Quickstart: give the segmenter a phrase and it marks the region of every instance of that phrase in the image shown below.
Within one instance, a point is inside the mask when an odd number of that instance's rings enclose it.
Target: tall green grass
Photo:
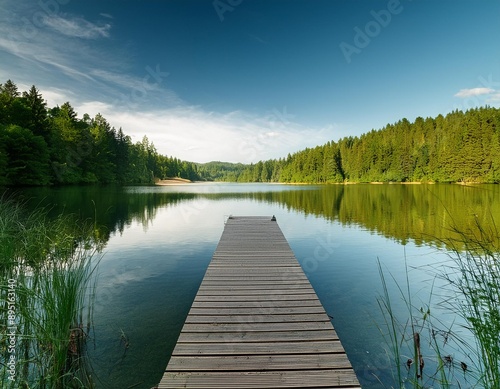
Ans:
[[[397,293],[397,297],[402,301],[407,314],[405,318],[398,317],[393,308],[393,296],[381,264],[379,260],[378,265],[383,293],[377,300],[380,309],[383,315],[384,322],[379,328],[388,345],[387,354],[393,368],[393,378],[394,384],[390,388],[450,388],[453,378],[450,366],[443,355],[444,338],[450,336],[450,330],[438,330],[431,315],[430,301],[414,306],[408,274],[408,270],[406,266],[406,287],[404,288],[392,277]]]
[[[407,312],[407,319],[402,321],[394,314],[393,300],[388,283],[380,262],[379,269],[383,293],[377,300],[385,321],[380,329],[387,340],[389,357],[392,362],[394,374],[394,388],[439,388],[464,387],[494,389],[500,389],[500,235],[495,225],[487,228],[479,224],[476,217],[474,225],[466,230],[452,228],[458,238],[446,243],[446,247],[453,247],[449,252],[450,261],[431,268],[433,276],[442,282],[441,301],[432,305],[430,299],[434,298],[432,287],[429,296],[429,300],[426,304],[414,305],[411,294],[407,267],[406,270],[406,288],[404,289],[393,279]],[[447,314],[455,318],[452,324],[446,325],[431,313],[431,305],[433,311],[444,309]],[[423,360],[424,369],[420,369]]]
[[[10,314],[0,316],[0,375],[4,388],[93,388],[89,363],[86,358],[85,347],[89,339],[92,322],[92,303],[95,284],[95,271],[98,261],[96,254],[98,246],[92,238],[92,228],[83,223],[78,223],[69,216],[49,218],[45,209],[28,212],[25,207],[10,199],[1,197],[0,204],[0,304],[2,311]]]
[[[472,334],[474,342],[468,346],[477,370],[477,385],[484,388],[500,388],[500,243],[500,233],[493,222],[488,226],[481,225],[475,216],[473,226],[465,231],[454,228],[459,237],[456,241],[451,242],[453,248],[451,256],[453,266],[449,266],[443,269],[440,275],[448,284],[453,293],[446,303],[447,308],[461,317],[466,324],[464,328]],[[464,245],[465,249],[461,249],[460,245]]]

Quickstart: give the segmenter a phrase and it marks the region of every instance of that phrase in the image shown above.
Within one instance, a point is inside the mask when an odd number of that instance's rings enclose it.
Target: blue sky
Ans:
[[[235,162],[255,162],[261,159],[285,157],[288,153],[351,135],[358,135],[405,118],[427,117],[482,105],[500,106],[500,2],[496,0],[332,0],[328,1],[246,0],[164,0],[46,0],[34,1],[0,0],[0,83],[12,78],[23,91],[35,83],[51,107],[69,100],[80,115],[102,113],[116,129],[120,127],[137,142],[146,134],[161,153],[196,162],[219,160]]]

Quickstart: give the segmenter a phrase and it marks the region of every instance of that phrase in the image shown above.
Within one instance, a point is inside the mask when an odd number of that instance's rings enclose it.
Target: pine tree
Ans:
[[[23,99],[25,104],[29,111],[29,116],[27,126],[27,128],[31,130],[33,134],[42,136],[47,142],[49,139],[49,131],[47,119],[47,114],[46,103],[38,89],[33,85],[28,92],[23,92]]]

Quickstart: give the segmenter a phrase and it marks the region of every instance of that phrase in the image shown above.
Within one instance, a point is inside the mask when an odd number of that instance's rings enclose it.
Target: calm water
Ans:
[[[385,350],[389,347],[378,329],[384,323],[376,299],[382,292],[376,259],[404,286],[406,277],[405,260],[410,269],[409,276],[415,305],[427,302],[433,279],[427,269],[448,259],[443,241],[454,237],[449,227],[469,228],[476,219],[483,221],[500,216],[500,186],[469,187],[454,185],[396,185],[298,186],[255,184],[192,184],[184,186],[105,188],[84,187],[26,190],[21,194],[37,203],[51,204],[54,212],[76,213],[83,218],[97,219],[99,235],[105,245],[99,268],[92,340],[89,351],[98,388],[150,388],[160,380],[190,307],[221,234],[228,215],[274,215],[332,320],[363,387],[383,387],[378,381],[391,386],[391,373]],[[408,314],[392,285],[394,310],[404,323]],[[453,321],[452,317],[439,313],[443,321]],[[129,347],[124,346],[123,335],[128,339]],[[427,361],[426,366],[432,367],[432,361]]]

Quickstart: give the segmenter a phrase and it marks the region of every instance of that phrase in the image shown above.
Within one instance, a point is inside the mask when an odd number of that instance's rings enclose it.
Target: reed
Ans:
[[[381,330],[386,337],[389,347],[388,354],[393,364],[395,388],[451,387],[500,388],[500,234],[494,223],[487,227],[481,225],[476,217],[472,226],[465,230],[457,227],[452,228],[456,238],[445,242],[450,260],[445,263],[430,268],[433,277],[441,281],[442,296],[437,304],[430,304],[433,297],[432,287],[429,296],[429,301],[420,308],[413,305],[409,285],[408,268],[406,268],[406,277],[407,287],[405,291],[394,281],[406,308],[408,320],[404,322],[399,321],[394,313],[386,277],[379,262],[379,271],[382,283],[383,294],[377,299],[384,318],[384,323]],[[431,313],[431,305],[435,311],[444,309],[447,314],[455,318],[452,324],[446,325]],[[405,376],[404,365],[407,357],[407,375]],[[426,342],[424,353],[422,345],[425,336]],[[431,361],[430,367],[426,361]]]
[[[78,223],[69,216],[48,217],[46,208],[28,212],[25,206],[3,196],[0,200],[0,273],[2,277],[0,284],[0,305],[12,314],[0,317],[0,360],[2,364],[0,374],[4,388],[93,388],[88,359],[85,355],[85,349],[92,323],[92,305],[96,267],[98,263],[97,246],[92,239],[92,231],[86,223]]]
[[[451,242],[452,251],[450,255],[452,266],[448,266],[442,269],[440,277],[446,281],[450,287],[451,297],[445,301],[446,307],[460,316],[464,323],[464,327],[472,336],[474,340],[468,347],[472,356],[472,362],[477,371],[476,377],[477,385],[484,388],[500,388],[500,243],[500,234],[493,220],[487,227],[478,222],[478,218],[474,216],[474,222],[468,230],[461,230],[455,227],[453,229],[459,238]],[[468,370],[468,365],[462,367]]]
[[[378,261],[379,274],[382,284],[382,295],[377,298],[378,305],[382,314],[384,322],[379,328],[382,335],[386,340],[388,347],[386,352],[391,363],[393,374],[393,384],[389,387],[398,389],[415,388],[450,388],[453,375],[449,364],[445,363],[446,359],[443,350],[448,338],[452,335],[451,329],[437,330],[443,324],[436,325],[437,320],[431,314],[432,289],[429,295],[429,300],[418,305],[414,304],[412,296],[408,269],[405,257],[406,283],[405,289],[390,275],[397,291],[397,295],[403,302],[405,313],[403,318],[397,316],[393,307],[393,297],[380,261]]]

